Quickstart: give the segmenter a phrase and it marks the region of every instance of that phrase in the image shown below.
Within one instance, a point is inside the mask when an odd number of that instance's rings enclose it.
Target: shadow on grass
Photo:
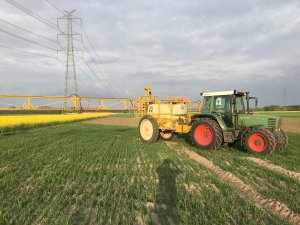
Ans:
[[[156,171],[158,175],[159,179],[159,184],[157,188],[156,197],[155,211],[157,212],[159,217],[162,224],[169,224],[171,219],[172,222],[173,220],[173,224],[180,224],[180,220],[176,209],[177,201],[177,197],[176,178],[181,172],[179,168],[175,165],[173,161],[169,159],[165,159],[162,164],[158,167]]]

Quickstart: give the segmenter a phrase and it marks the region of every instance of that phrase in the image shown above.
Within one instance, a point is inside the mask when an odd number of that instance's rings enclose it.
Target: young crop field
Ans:
[[[159,141],[153,144],[144,143],[140,140],[138,130],[133,127],[109,126],[79,122],[18,131],[17,133],[0,136],[0,224],[169,224],[299,224],[300,204],[300,167],[299,162],[300,133],[289,133],[290,144],[287,149],[264,156],[255,156],[240,150],[239,144],[210,151],[204,151],[191,147],[187,136],[181,134],[171,142]],[[269,167],[254,159],[269,163]]]
[[[254,114],[267,115],[277,116],[284,117],[289,117],[300,118],[300,111],[258,111],[253,113],[256,113]]]

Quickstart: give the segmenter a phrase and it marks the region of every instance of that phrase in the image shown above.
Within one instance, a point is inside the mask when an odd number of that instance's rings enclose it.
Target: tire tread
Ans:
[[[203,117],[205,118],[201,118],[193,122],[193,123],[190,134],[190,139],[193,146],[202,148],[203,149],[216,149],[220,147],[222,145],[223,141],[223,133],[221,128],[217,122],[217,121],[207,117]],[[201,124],[206,124],[210,126],[213,131],[214,135],[214,139],[211,144],[206,147],[202,146],[199,145],[195,139],[194,134],[195,129]]]
[[[279,131],[278,132],[278,138],[277,142],[279,142],[278,145],[275,146],[275,150],[281,151],[282,150],[286,148],[288,144],[288,137],[286,133],[282,130],[281,130]]]
[[[274,135],[272,132],[264,128],[260,127],[253,127],[255,128],[251,128],[243,135],[243,139],[242,141],[244,149],[250,152],[257,154],[268,154],[272,152],[275,148],[276,142]],[[261,152],[256,152],[252,151],[250,147],[248,146],[247,141],[249,135],[253,134],[254,133],[258,133],[262,134],[266,137],[268,142],[268,147],[267,145],[266,149]]]
[[[139,131],[140,137],[144,142],[153,143],[157,141],[159,137],[159,126],[155,118],[145,115],[147,116],[143,116],[140,120],[139,125]],[[147,119],[152,123],[153,129],[153,133],[152,137],[148,140],[144,140],[142,137],[141,133],[140,132],[140,126],[142,121],[144,120]]]

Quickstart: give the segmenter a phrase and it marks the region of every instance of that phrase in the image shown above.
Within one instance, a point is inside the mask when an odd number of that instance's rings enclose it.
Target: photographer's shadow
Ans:
[[[155,211],[157,212],[159,217],[161,221],[163,221],[167,224],[180,224],[179,216],[176,209],[177,199],[176,177],[181,173],[180,169],[174,164],[172,160],[168,159],[165,159],[162,164],[158,167],[156,171],[158,175],[159,179],[159,183],[157,188],[156,197]]]

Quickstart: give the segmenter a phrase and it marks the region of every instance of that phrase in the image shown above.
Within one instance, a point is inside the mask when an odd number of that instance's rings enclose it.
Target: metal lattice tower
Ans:
[[[287,97],[286,93],[286,89],[284,86],[283,93],[283,108],[286,109],[287,103]]]
[[[65,15],[59,18],[58,17],[57,23],[59,27],[59,20],[64,19],[62,20],[66,20],[66,31],[59,33],[57,36],[62,35],[66,37],[66,47],[60,49],[59,51],[64,51],[66,54],[65,76],[65,85],[64,96],[66,97],[76,95],[77,97],[78,93],[78,90],[76,72],[74,54],[74,52],[79,51],[81,51],[74,47],[73,43],[73,39],[74,35],[81,35],[81,34],[73,32],[73,24],[75,20],[79,20],[80,22],[80,27],[81,25],[81,18],[77,17],[72,14],[76,11],[75,10],[69,11],[64,10],[65,14]],[[66,102],[65,105],[66,107]]]

